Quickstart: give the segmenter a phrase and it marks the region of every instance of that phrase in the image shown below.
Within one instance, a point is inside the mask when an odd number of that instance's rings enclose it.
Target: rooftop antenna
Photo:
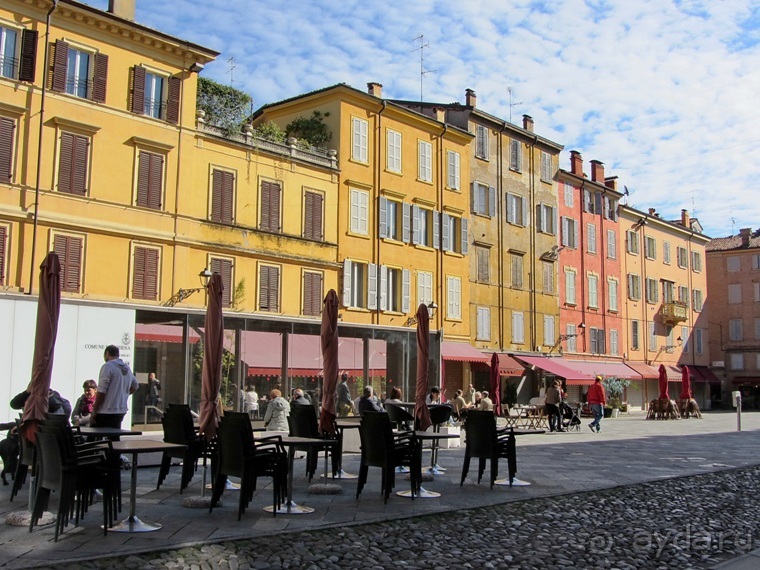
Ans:
[[[411,51],[420,51],[420,101],[423,102],[423,80],[425,75],[429,73],[433,73],[438,70],[426,70],[424,66],[424,49],[430,47],[429,43],[425,43],[424,38],[424,34],[421,34],[412,41],[420,41],[420,46]]]
[[[508,91],[509,101],[509,121],[511,124],[512,120],[512,111],[513,107],[517,106],[522,104],[522,102],[514,102],[513,99],[513,91],[511,87],[512,86],[508,86],[507,91]]]
[[[732,226],[731,235],[734,235],[735,229],[735,225],[736,221],[734,217],[733,216],[733,206],[731,206],[730,209],[730,218]]]
[[[234,61],[234,57],[231,56],[227,61],[227,62],[229,66],[227,73],[229,73],[230,77],[230,86],[233,86],[234,80],[234,70],[236,67],[236,65]]]
[[[624,192],[623,192],[625,199],[625,205],[628,205],[628,200],[630,193],[630,192],[627,186],[625,184],[624,187]]]

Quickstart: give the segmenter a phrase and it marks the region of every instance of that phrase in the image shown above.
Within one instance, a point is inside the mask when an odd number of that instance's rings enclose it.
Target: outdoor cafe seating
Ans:
[[[310,405],[293,404],[288,419],[289,428],[291,436],[310,438],[321,438],[315,408]],[[306,458],[306,473],[310,482],[315,474],[318,463],[320,449],[312,445],[307,446],[295,446],[295,451],[305,451],[307,455]],[[338,472],[340,450],[336,447],[326,448],[327,452],[331,454],[332,460],[332,473]]]
[[[496,431],[496,419],[493,413],[489,411],[469,411],[466,425],[466,444],[460,486],[463,485],[469,471],[470,461],[473,457],[478,459],[478,471],[477,482],[480,483],[485,469],[486,460],[490,460],[490,486],[493,487],[498,475],[500,458],[506,458],[508,462],[508,473],[510,485],[516,473],[516,452],[515,441],[509,430]]]
[[[650,401],[647,413],[646,419],[663,420],[676,419],[680,419],[681,417],[678,407],[676,403],[666,398],[659,398]]]
[[[198,461],[202,458],[211,460],[213,475],[215,463],[214,445],[207,443],[205,438],[197,433],[193,423],[193,418],[188,405],[169,404],[162,418],[165,442],[180,444],[187,447],[165,450],[163,454],[156,489],[158,490],[168,474],[171,466],[172,459],[180,459],[182,463],[182,473],[180,487],[180,494],[189,485],[197,468]]]

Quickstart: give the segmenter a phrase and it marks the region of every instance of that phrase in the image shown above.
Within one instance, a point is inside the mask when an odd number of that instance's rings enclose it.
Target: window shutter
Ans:
[[[6,252],[7,230],[6,226],[0,226],[0,285],[6,285],[5,274],[6,267],[5,260]]]
[[[469,247],[468,238],[469,240],[468,231],[468,219],[464,218],[461,218],[461,252],[463,256],[468,254]]]
[[[212,213],[211,217],[212,221],[223,223],[232,223],[233,219],[234,178],[232,173],[216,170],[214,170],[212,181]]]
[[[388,310],[388,293],[387,289],[388,275],[388,268],[382,264],[380,267],[379,308],[382,312]]]
[[[579,223],[575,223],[575,221],[574,220],[573,227],[574,236],[573,239],[573,247],[579,247]]]
[[[385,238],[389,236],[385,235],[388,233],[387,214],[387,199],[383,197],[379,197],[379,238]]]
[[[181,78],[174,76],[168,78],[167,95],[167,102],[166,121],[173,124],[177,124],[179,121],[179,105],[181,86]]]
[[[136,299],[145,299],[145,257],[146,249],[141,247],[135,247],[134,251],[133,272],[133,284],[132,297]]]
[[[351,261],[345,258],[343,265],[343,305],[347,307],[351,306]]]
[[[378,277],[377,264],[368,264],[368,291],[367,308],[371,310],[377,309],[378,302],[377,295]]]
[[[402,203],[402,240],[405,244],[410,242],[411,211],[411,205],[406,203]]]
[[[60,141],[59,168],[58,185],[59,192],[72,193],[72,176],[73,164],[74,142],[74,135],[67,133],[62,133]]]
[[[471,213],[478,213],[480,210],[478,184],[474,182],[471,185]]]
[[[217,273],[221,276],[223,288],[222,297],[222,307],[231,307],[232,291],[232,261],[227,259],[211,258],[211,262],[210,264],[212,273]]]
[[[268,266],[261,266],[259,272],[259,309],[262,311],[269,311],[268,301],[269,303],[269,272],[271,268]]]
[[[78,293],[80,289],[80,280],[82,239],[74,237],[56,235],[54,242],[54,251],[58,255],[61,266],[61,291],[70,292]]]
[[[87,191],[86,187],[89,147],[89,138],[78,135],[74,137],[72,168],[72,180],[71,193],[79,195],[85,196]]]
[[[104,103],[106,98],[108,63],[108,56],[101,53],[96,53],[94,57],[93,78],[93,87],[91,93],[92,100],[97,102]]]
[[[223,172],[214,169],[212,177],[212,203],[211,220],[217,222],[222,222],[222,190],[223,182],[222,178]]]
[[[66,89],[66,77],[68,58],[68,43],[61,40],[57,40],[54,45],[54,51],[52,75],[51,90],[58,92],[64,92]]]
[[[433,223],[433,246],[436,250],[441,248],[440,238],[441,230],[440,232],[441,218],[441,213],[436,211],[431,211],[430,213],[432,217]]]
[[[412,223],[412,244],[416,245],[420,243],[419,226],[420,209],[418,205],[413,205],[412,210],[413,213],[411,221]]]
[[[514,170],[520,170],[519,161],[519,157],[518,153],[519,149],[519,141],[512,139],[510,142],[510,167]]]
[[[5,117],[0,117],[0,183],[10,183],[12,179],[12,164],[15,121]]]
[[[153,300],[157,300],[158,270],[158,250],[147,248],[145,248],[145,278],[144,299]]]
[[[402,272],[402,305],[401,309],[404,314],[409,313],[411,309],[411,274],[410,270],[404,269]]]
[[[306,192],[304,196],[304,217],[303,236],[306,238],[313,238],[314,230],[314,200],[315,194],[311,192]]]
[[[442,215],[442,251],[451,251],[451,242],[455,236],[448,235],[450,234],[450,228],[449,221],[450,217],[445,211]]]
[[[149,192],[150,164],[151,163],[150,154],[146,152],[140,152],[139,156],[138,173],[137,196],[137,205],[143,207],[147,207],[148,205]]]
[[[489,197],[489,216],[493,217],[496,213],[496,191],[494,187],[489,187],[488,191]]]
[[[530,222],[531,222],[528,209],[528,201],[525,197],[521,197],[520,201],[522,205],[523,213],[523,223],[526,228],[530,226]]]
[[[37,44],[38,40],[38,34],[37,30],[23,29],[22,34],[19,73],[19,81],[28,82],[34,82],[35,78]]]
[[[269,276],[268,292],[269,294],[268,305],[271,311],[279,312],[279,267],[270,267]]]
[[[505,193],[505,203],[506,219],[507,223],[514,223],[514,206],[513,202],[509,193]]]
[[[162,180],[164,157],[161,155],[149,153],[150,169],[148,192],[148,207],[155,209],[161,209]]]
[[[322,194],[312,193],[313,201],[313,211],[312,215],[313,221],[313,231],[312,235],[313,239],[322,240],[324,239],[323,228],[323,198]],[[320,278],[320,284],[321,282],[321,276]]]
[[[603,197],[601,193],[594,193],[594,213],[599,214],[603,214],[603,206],[602,199]]]
[[[261,186],[260,198],[261,202],[261,213],[260,228],[264,230],[270,230],[271,228],[270,220],[271,202],[271,197],[272,191],[271,189],[272,183],[267,181],[262,181]]]
[[[144,114],[145,110],[145,87],[146,73],[145,68],[138,65],[133,67],[132,78],[132,93],[131,110],[133,113]]]

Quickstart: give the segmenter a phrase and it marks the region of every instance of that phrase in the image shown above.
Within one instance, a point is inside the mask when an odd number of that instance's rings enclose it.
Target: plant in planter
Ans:
[[[604,387],[607,397],[607,404],[605,407],[605,417],[616,417],[618,412],[623,405],[622,398],[626,387],[630,384],[629,380],[611,377],[609,378],[605,378],[602,383]]]

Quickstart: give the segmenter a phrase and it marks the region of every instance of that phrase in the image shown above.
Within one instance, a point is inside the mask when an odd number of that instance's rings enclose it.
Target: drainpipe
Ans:
[[[382,166],[381,168],[382,150],[380,143],[382,135],[381,130],[382,113],[386,110],[387,104],[387,100],[382,100],[380,109],[377,113],[377,123],[375,139],[375,150],[376,154],[375,169],[376,185],[375,183],[373,202],[375,205],[377,230],[373,234],[372,239],[376,240],[375,249],[375,263],[378,271],[376,285],[377,294],[376,301],[376,309],[372,314],[373,324],[379,324],[380,308],[380,296],[381,294],[379,286],[380,282],[380,262],[381,258],[380,253],[381,240],[379,236],[380,222],[380,210],[379,206],[381,178]]]
[[[535,278],[536,262],[535,258],[536,250],[536,233],[537,229],[534,222],[533,229],[530,233],[530,251],[529,307],[531,318],[530,352],[534,352],[537,346],[536,341],[536,325],[537,321],[536,308],[536,287]],[[530,203],[530,207],[529,216],[535,216],[535,167],[534,163],[535,145],[537,142],[537,135],[534,135],[534,139],[530,144],[529,164],[530,184],[530,195],[529,199]]]
[[[587,292],[587,281],[585,278],[585,267],[586,257],[583,249],[584,237],[584,223],[585,203],[585,180],[581,182],[580,193],[581,204],[578,228],[579,241],[576,245],[581,255],[580,260],[580,269],[579,273],[580,281],[580,289],[581,313],[582,315],[581,322],[586,323],[587,311],[588,307],[586,302]],[[582,337],[582,343],[583,353],[586,354],[589,343],[585,333]]]
[[[39,123],[37,160],[34,209],[33,214],[33,225],[32,244],[30,260],[30,274],[28,295],[32,295],[35,270],[34,258],[35,254],[38,225],[38,220],[39,198],[41,178],[41,163],[43,139],[44,119],[47,79],[49,44],[49,34],[51,17],[58,4],[58,0],[53,0],[52,5],[46,16],[46,26],[42,85],[39,115],[40,116]]]
[[[498,278],[497,282],[498,286],[498,339],[500,352],[504,351],[504,286],[504,269],[503,256],[504,246],[503,242],[504,234],[504,222],[501,218],[503,210],[501,206],[504,195],[503,179],[504,171],[504,163],[502,155],[503,151],[503,136],[508,124],[504,122],[500,131],[498,140],[497,173],[497,195],[496,199],[497,205],[497,210],[496,214],[497,222],[497,272]]]
[[[602,190],[602,210],[599,214],[600,223],[597,238],[597,247],[599,252],[600,266],[600,288],[603,292],[601,302],[602,328],[605,332],[605,351],[603,356],[607,354],[607,324],[607,313],[609,309],[609,294],[605,268],[606,253],[604,247],[606,230],[604,226],[604,199],[607,194],[607,190]]]
[[[641,259],[641,270],[642,276],[641,285],[643,285],[641,293],[642,310],[643,334],[642,336],[645,344],[645,361],[651,365],[652,361],[648,358],[650,350],[649,347],[649,332],[647,312],[646,274],[646,256],[644,255],[645,243],[645,238],[644,229],[649,218],[649,216],[645,214],[644,221],[639,227],[641,238],[639,244],[639,251],[638,255]]]
[[[438,287],[440,303],[435,317],[439,338],[439,349],[442,344],[444,334],[443,327],[443,311],[446,304],[440,294],[443,290],[443,285],[444,255],[442,239],[443,234],[442,221],[444,190],[444,183],[443,176],[444,172],[443,147],[443,138],[446,134],[448,130],[448,125],[444,120],[442,133],[438,137],[439,141],[438,158],[438,184],[439,202],[441,214],[439,229],[439,250],[440,270],[437,272],[439,285]],[[442,361],[442,354],[438,362],[438,385],[442,387],[444,382]],[[450,235],[450,243],[454,237]],[[460,300],[460,309],[461,307],[461,298]]]

